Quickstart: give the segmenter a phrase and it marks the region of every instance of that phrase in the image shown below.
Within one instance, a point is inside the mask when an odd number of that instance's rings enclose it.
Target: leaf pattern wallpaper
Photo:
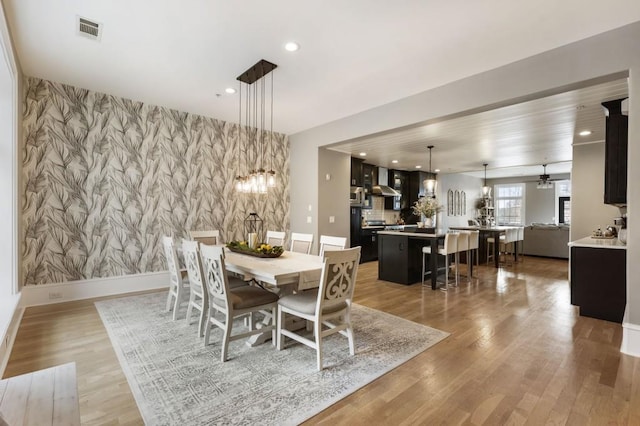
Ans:
[[[134,274],[167,270],[161,248],[161,236],[187,237],[189,230],[220,229],[224,241],[244,238],[244,218],[251,212],[256,212],[264,219],[264,229],[285,230],[289,228],[289,144],[285,135],[274,133],[272,142],[265,147],[265,165],[273,165],[278,177],[278,186],[265,195],[235,193],[234,179],[238,172],[238,160],[243,173],[260,159],[261,144],[247,142],[247,132],[236,124],[147,104],[35,78],[25,77],[23,168],[24,179],[23,206],[24,237],[23,252],[24,284],[30,285]]]

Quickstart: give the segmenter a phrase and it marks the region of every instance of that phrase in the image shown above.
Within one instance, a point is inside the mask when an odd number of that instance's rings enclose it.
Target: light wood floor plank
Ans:
[[[468,282],[464,278],[459,287],[445,292],[418,285],[406,286],[377,280],[377,262],[360,265],[354,302],[452,333],[450,337],[310,419],[306,424],[376,424],[403,425],[426,424],[529,424],[595,424],[640,425],[640,364],[637,359],[619,353],[623,328],[618,324],[578,316],[576,308],[570,305],[566,261],[526,257],[524,262],[500,269],[484,266],[477,268],[477,276]],[[140,425],[142,421],[125,378],[92,300],[29,308],[25,312],[5,374],[9,377],[72,361],[76,361],[81,419],[87,425]]]

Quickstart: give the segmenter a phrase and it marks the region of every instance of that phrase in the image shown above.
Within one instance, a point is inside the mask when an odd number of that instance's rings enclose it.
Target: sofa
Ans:
[[[523,254],[528,255],[568,259],[569,257],[569,249],[568,245],[569,239],[569,226],[550,224],[535,224],[525,227],[524,231]]]

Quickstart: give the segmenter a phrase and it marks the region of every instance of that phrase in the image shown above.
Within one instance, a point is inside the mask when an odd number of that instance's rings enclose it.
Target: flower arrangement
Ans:
[[[416,215],[422,215],[427,218],[431,218],[438,212],[442,210],[442,206],[438,204],[436,199],[431,197],[422,197],[417,201],[416,201],[412,207],[413,213]]]

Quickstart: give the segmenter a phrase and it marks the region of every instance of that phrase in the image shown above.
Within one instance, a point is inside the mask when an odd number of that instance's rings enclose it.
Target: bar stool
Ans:
[[[457,250],[457,246],[458,234],[452,233],[447,233],[445,236],[444,245],[438,248],[437,255],[441,255],[445,257],[445,281],[444,286],[440,289],[446,291],[449,279],[450,260],[449,262],[450,255],[455,255]],[[422,260],[422,285],[425,285],[424,277],[425,275],[426,255],[431,255],[431,246],[426,246],[422,248],[423,257]],[[456,273],[455,287],[458,285],[458,278]],[[437,268],[436,271],[431,271],[432,274],[437,272]]]
[[[475,230],[476,231],[469,231],[469,252],[471,257],[471,261],[475,261],[476,266],[479,266],[479,252],[478,254],[479,246],[479,231]]]
[[[493,245],[496,244],[495,239],[494,237],[488,237],[486,240],[486,254],[487,252],[486,259],[486,263],[489,264],[490,260],[494,258],[493,249]],[[499,238],[499,244],[503,244],[504,241],[506,237],[504,234],[501,234]]]
[[[469,244],[470,232],[466,231],[459,231],[458,234],[456,251],[455,255],[456,273],[456,281],[459,282],[460,270],[460,253],[465,252],[467,260],[467,279],[470,280],[471,262],[469,254]]]
[[[519,243],[519,251],[520,261],[524,261],[524,227],[518,227],[518,236],[517,240]]]

